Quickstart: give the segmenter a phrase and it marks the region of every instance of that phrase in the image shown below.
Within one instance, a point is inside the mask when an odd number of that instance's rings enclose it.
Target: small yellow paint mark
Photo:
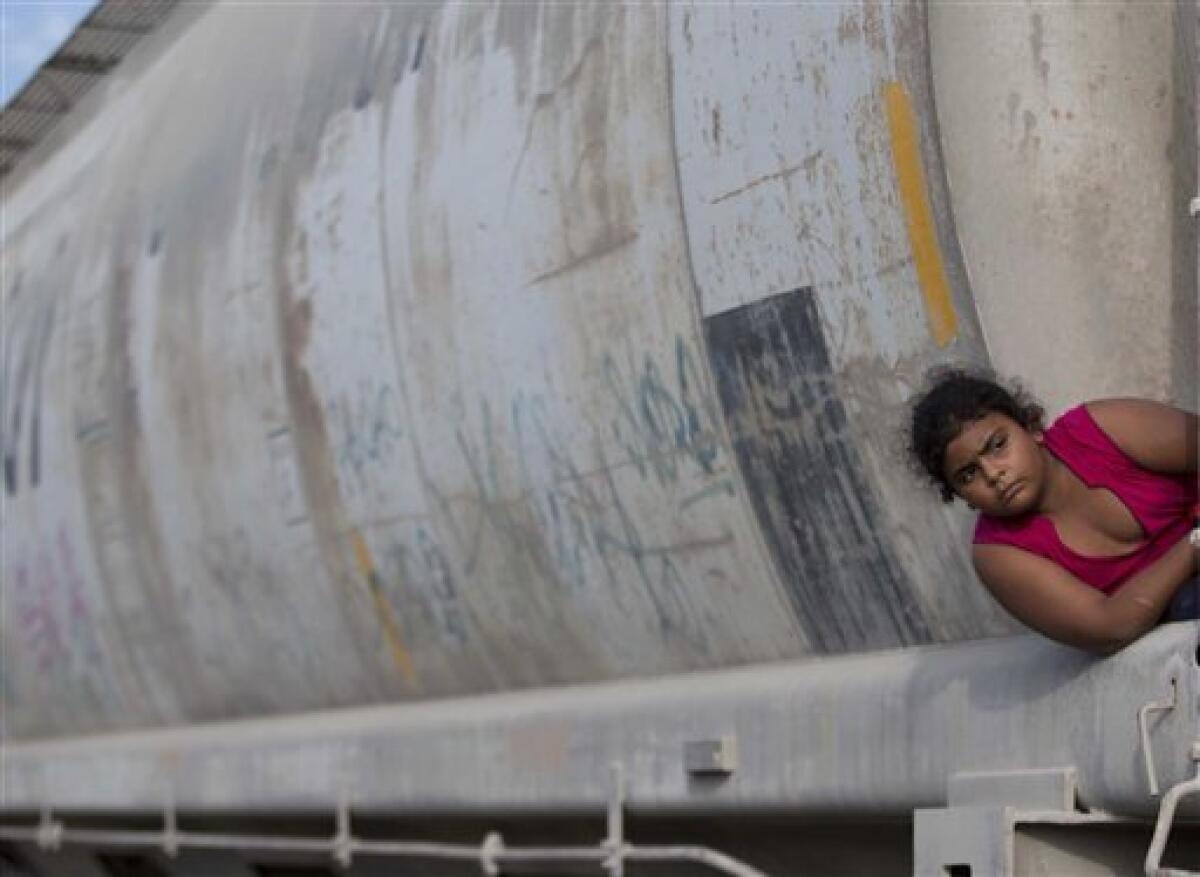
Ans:
[[[899,192],[905,213],[917,276],[925,302],[931,332],[937,345],[943,348],[957,335],[957,317],[937,239],[922,166],[916,118],[909,97],[900,82],[889,82],[883,89],[892,142],[893,163],[899,186]]]
[[[410,686],[416,686],[416,676],[415,669],[411,656],[405,647],[395,613],[382,587],[382,583],[365,539],[359,532],[355,531],[351,535],[355,566],[359,574],[366,582],[375,605],[376,613],[384,632],[394,663]]]
[[[360,576],[368,580],[376,573],[374,563],[368,545],[361,533],[354,531],[351,535],[355,566]]]

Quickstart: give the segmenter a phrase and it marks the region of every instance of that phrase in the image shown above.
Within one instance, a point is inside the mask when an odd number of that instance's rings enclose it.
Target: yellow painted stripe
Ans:
[[[376,613],[381,625],[395,664],[410,686],[416,686],[416,676],[415,669],[411,656],[405,646],[394,611],[383,590],[381,581],[365,538],[356,530],[351,536],[355,565],[359,574],[367,583],[376,608]]]
[[[946,346],[957,334],[957,317],[937,239],[922,166],[916,118],[909,97],[900,82],[890,82],[883,88],[892,141],[893,162],[901,200],[905,212],[917,277],[926,305],[926,311],[933,337],[938,346]]]

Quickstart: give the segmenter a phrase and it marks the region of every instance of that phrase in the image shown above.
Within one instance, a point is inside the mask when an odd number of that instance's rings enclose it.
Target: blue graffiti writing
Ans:
[[[605,381],[619,412],[611,424],[614,437],[643,476],[653,473],[661,485],[677,481],[681,459],[690,461],[706,474],[712,475],[720,450],[716,427],[717,420],[711,400],[699,400],[700,377],[693,358],[682,338],[676,338],[674,382],[666,380],[650,355],[645,355],[640,367],[631,363],[624,372],[610,354],[602,362]]]
[[[613,600],[627,611],[638,611],[629,603],[635,592],[649,598],[662,633],[685,638],[697,649],[707,649],[707,634],[689,608],[681,563],[685,554],[725,547],[733,537],[727,533],[664,544],[652,542],[628,506],[617,478],[618,470],[629,466],[643,478],[664,486],[683,482],[684,466],[693,467],[685,483],[702,485],[677,502],[681,511],[714,496],[733,493],[733,483],[720,464],[721,449],[712,402],[702,397],[699,372],[683,340],[678,338],[670,380],[649,355],[639,365],[623,370],[612,356],[604,359],[603,374],[617,411],[610,425],[622,458],[610,460],[600,440],[592,442],[593,465],[583,468],[578,461],[579,449],[552,429],[545,398],[519,393],[512,402],[507,425],[516,446],[518,483],[502,491],[495,419],[487,400],[480,400],[481,431],[476,439],[465,427],[458,430],[455,438],[474,485],[473,515],[448,514],[448,528],[469,573],[476,567],[488,534],[525,558],[543,577],[576,591],[585,588],[599,571]],[[519,488],[520,501],[512,500],[513,487]]]
[[[467,644],[468,624],[452,568],[441,547],[423,526],[417,526],[411,547],[400,542],[393,543],[384,550],[380,575],[386,591],[393,592],[401,588],[405,592],[399,595],[398,605],[405,605],[417,597],[427,623],[440,634],[442,641],[459,648]],[[421,583],[414,588],[408,583]]]
[[[391,459],[397,451],[403,432],[392,386],[363,379],[354,390],[335,397],[326,405],[326,414],[333,433],[335,459],[339,471],[347,475],[347,486],[353,491],[365,490],[368,484],[370,469]]]

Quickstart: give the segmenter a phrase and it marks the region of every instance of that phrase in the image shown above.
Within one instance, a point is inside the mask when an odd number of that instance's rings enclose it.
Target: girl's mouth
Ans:
[[[1004,503],[1007,504],[1011,502],[1024,486],[1024,482],[1019,480],[1010,485],[1002,492],[1001,497]]]

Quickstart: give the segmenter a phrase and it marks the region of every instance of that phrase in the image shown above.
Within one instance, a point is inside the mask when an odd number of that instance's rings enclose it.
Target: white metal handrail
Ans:
[[[1163,701],[1146,703],[1138,711],[1138,721],[1141,744],[1150,795],[1156,797],[1160,794],[1149,729],[1149,715],[1153,712],[1163,712],[1173,710],[1177,703],[1178,686],[1176,681],[1173,677],[1170,682],[1170,694],[1168,699]]]
[[[623,877],[625,862],[694,862],[733,877],[768,877],[767,874],[731,856],[706,847],[686,845],[640,846],[624,841],[624,780],[620,765],[613,764],[607,812],[608,838],[593,846],[549,846],[507,847],[498,833],[489,833],[479,845],[405,841],[367,841],[352,834],[348,798],[340,800],[336,815],[336,831],[332,837],[305,838],[292,836],[231,834],[179,831],[174,807],[169,801],[164,812],[164,828],[160,831],[130,831],[69,828],[45,806],[38,825],[24,827],[0,826],[0,840],[31,842],[46,850],[56,850],[64,844],[157,848],[173,857],[183,848],[300,853],[329,856],[345,868],[355,855],[434,858],[477,862],[484,876],[499,876],[501,864],[565,863],[596,864],[613,877]]]
[[[1200,792],[1200,769],[1196,776],[1175,785],[1164,795],[1156,822],[1153,837],[1144,864],[1146,877],[1200,877],[1200,872],[1162,867],[1161,863],[1174,819],[1174,814],[1179,803],[1183,798]],[[1197,755],[1196,744],[1193,744],[1193,758]]]
[[[371,841],[359,839],[318,838],[260,835],[239,835],[177,831],[170,840],[166,832],[72,829],[57,821],[52,823],[53,837],[51,850],[65,844],[184,849],[221,849],[251,852],[286,852],[325,855],[420,857],[480,862],[483,874],[497,875],[501,864],[565,863],[596,864],[605,868],[616,857],[624,861],[661,862],[694,862],[735,877],[768,877],[765,873],[730,856],[709,848],[697,846],[642,846],[623,844],[615,849],[606,842],[593,846],[506,847],[498,834],[489,834],[480,845],[450,844],[419,842]],[[26,827],[0,827],[0,840],[44,843],[48,837],[44,825]]]

